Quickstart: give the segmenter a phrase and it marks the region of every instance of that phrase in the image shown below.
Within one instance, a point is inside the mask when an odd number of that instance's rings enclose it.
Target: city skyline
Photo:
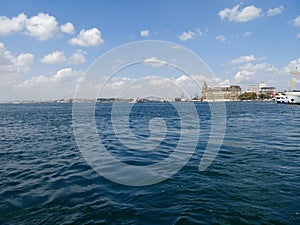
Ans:
[[[269,86],[275,87],[278,91],[289,90],[292,82],[291,72],[300,64],[300,5],[299,1],[268,0],[263,2],[218,0],[206,2],[202,1],[126,1],[89,1],[88,4],[78,1],[70,3],[58,1],[25,1],[19,2],[14,1],[1,1],[0,14],[0,79],[1,101],[28,100],[47,100],[74,97],[75,85],[84,79],[84,73],[98,57],[117,47],[128,43],[149,40],[158,40],[173,43],[190,50],[198,55],[208,66],[215,76],[210,80],[206,80],[198,74],[192,74],[192,78],[201,85],[206,81],[211,85],[227,86],[232,85],[240,85],[244,92],[253,84],[264,82]],[[112,95],[136,80],[128,74],[131,70],[112,80],[108,89],[107,96]],[[162,74],[156,74],[152,71],[145,75],[144,91],[153,87],[153,85],[161,86],[161,96],[164,88],[164,82],[158,82],[157,77]],[[183,85],[186,78],[185,74],[175,73],[165,75],[176,85]],[[154,54],[151,60],[161,64],[161,59]],[[139,96],[141,89],[133,89],[131,94]],[[298,81],[295,87],[299,89],[300,84]],[[93,88],[100,87],[97,82]]]

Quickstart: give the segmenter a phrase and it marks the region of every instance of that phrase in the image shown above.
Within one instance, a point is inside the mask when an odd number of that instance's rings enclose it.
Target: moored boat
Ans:
[[[300,104],[300,90],[292,90],[294,91],[285,92],[285,94],[287,98],[289,103],[292,104]]]
[[[281,104],[288,104],[289,102],[288,98],[285,93],[276,93],[276,94],[273,99],[276,103]]]

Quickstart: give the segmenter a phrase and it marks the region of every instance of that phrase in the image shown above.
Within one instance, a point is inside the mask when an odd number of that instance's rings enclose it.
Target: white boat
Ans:
[[[285,93],[276,93],[276,94],[273,99],[276,103],[281,104],[285,104],[289,103],[289,100]]]
[[[134,104],[138,103],[142,103],[146,102],[146,99],[140,98],[134,98],[133,100],[128,103]]]
[[[291,104],[300,104],[300,90],[295,90],[293,91],[285,92],[286,97],[288,98],[288,102]]]
[[[133,99],[133,100],[128,103],[134,104],[138,102],[136,98]]]

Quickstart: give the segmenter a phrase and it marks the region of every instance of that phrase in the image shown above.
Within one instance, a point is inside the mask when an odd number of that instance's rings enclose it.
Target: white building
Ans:
[[[258,85],[258,91],[260,92],[262,88],[267,87],[267,85],[263,82],[259,82]]]
[[[251,88],[247,90],[248,94],[249,92],[254,93],[258,93],[257,86],[258,85],[253,84],[255,85],[251,85],[250,87]]]

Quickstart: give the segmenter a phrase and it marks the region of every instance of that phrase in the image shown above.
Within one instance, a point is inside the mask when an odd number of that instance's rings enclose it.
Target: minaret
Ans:
[[[208,87],[206,82],[204,82],[202,90],[202,101],[206,100],[207,98],[207,89]]]
[[[205,81],[203,85],[203,90],[206,90],[207,88],[207,83]]]

